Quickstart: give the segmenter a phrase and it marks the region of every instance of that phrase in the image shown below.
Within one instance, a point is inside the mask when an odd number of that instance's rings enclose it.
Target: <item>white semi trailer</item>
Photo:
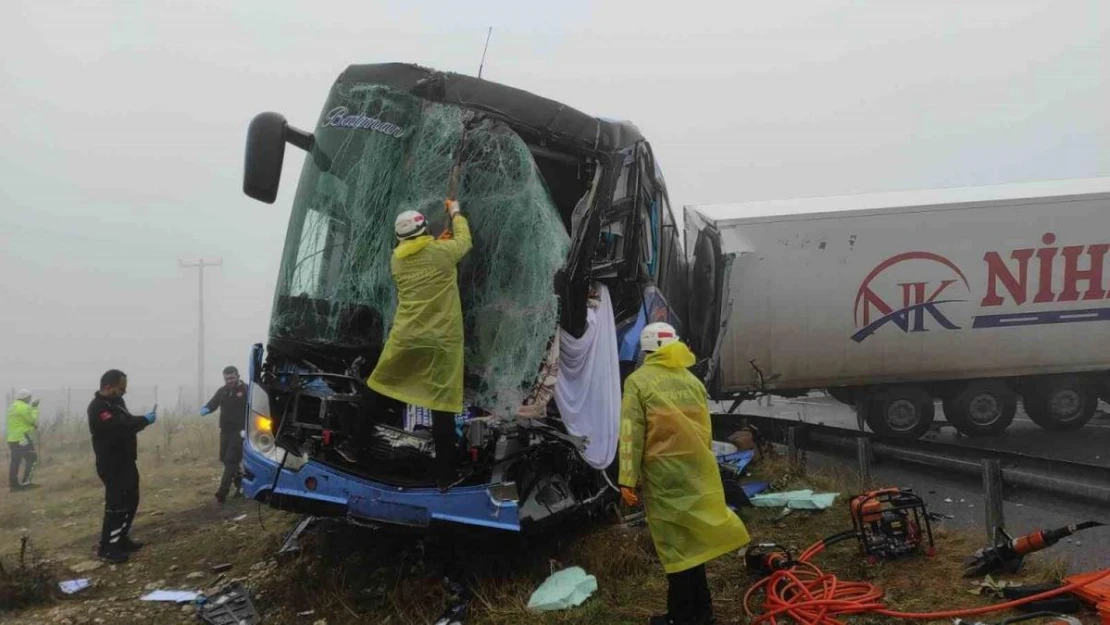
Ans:
[[[1020,399],[1031,420],[1049,430],[1080,428],[1094,415],[1110,366],[1110,177],[1028,184],[686,207],[687,246],[717,246],[725,260],[708,269],[722,286],[719,364],[710,391],[717,399],[744,398],[763,393],[790,395],[820,388],[856,408],[861,417],[879,434],[915,438],[930,429],[936,400],[942,400],[946,419],[966,435],[1000,434],[1013,420]]]

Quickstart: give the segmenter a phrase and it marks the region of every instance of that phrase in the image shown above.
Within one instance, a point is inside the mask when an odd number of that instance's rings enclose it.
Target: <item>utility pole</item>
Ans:
[[[197,406],[203,405],[205,401],[204,384],[204,281],[204,271],[206,267],[216,267],[222,265],[222,259],[212,262],[207,262],[201,259],[194,263],[188,263],[179,260],[180,268],[198,268],[198,342],[197,371]]]

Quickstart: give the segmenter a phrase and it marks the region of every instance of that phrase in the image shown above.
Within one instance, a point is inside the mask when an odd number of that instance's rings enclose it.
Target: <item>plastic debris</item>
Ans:
[[[764,492],[770,487],[770,483],[763,481],[754,481],[742,485],[743,491],[749,498]]]
[[[232,519],[233,522],[239,522],[247,519],[248,515],[246,514],[242,514]]]
[[[738,474],[742,473],[751,462],[755,454],[755,450],[748,450],[746,451],[739,451],[727,454],[717,455],[718,464],[723,468]]]
[[[944,501],[946,503],[954,503],[954,500],[950,498],[945,498]]]
[[[588,574],[580,567],[571,567],[555,573],[548,577],[532,595],[528,604],[528,609],[536,611],[549,611],[560,610],[578,606],[584,602],[597,590],[598,586],[596,578]]]
[[[737,447],[730,443],[718,441],[711,441],[711,447],[714,454],[719,460],[724,456],[734,454],[739,451]]]
[[[74,594],[91,586],[90,579],[84,578],[71,580],[63,581],[59,583],[60,590],[65,594],[69,595]]]
[[[791,510],[823,510],[832,506],[840,493],[815,493],[811,490],[805,490],[791,491],[779,493],[769,493],[757,495],[750,498],[752,504],[757,507],[784,507]]]
[[[191,602],[197,599],[199,595],[197,592],[176,590],[156,590],[141,597],[140,600],[144,601],[163,602],[172,602],[176,603]]]

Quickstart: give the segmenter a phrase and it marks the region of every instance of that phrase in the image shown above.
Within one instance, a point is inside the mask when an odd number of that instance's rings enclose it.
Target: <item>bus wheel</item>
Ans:
[[[1047,430],[1069,430],[1081,428],[1094,416],[1098,403],[1098,388],[1085,377],[1072,375],[1055,375],[1033,381],[1032,385],[1023,395],[1025,411],[1036,424]]]
[[[961,390],[944,401],[944,412],[947,419],[959,432],[967,436],[976,437],[998,435],[1007,429],[1014,419],[1017,408],[1017,395],[1010,388],[1000,381],[971,381]]]
[[[924,390],[915,386],[896,386],[877,390],[867,403],[866,419],[872,430],[882,436],[910,439],[916,439],[928,431],[935,417],[935,407],[932,397]]]

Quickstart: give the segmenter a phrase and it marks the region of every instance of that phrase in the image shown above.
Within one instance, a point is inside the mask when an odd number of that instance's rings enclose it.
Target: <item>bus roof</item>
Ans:
[[[350,65],[339,77],[338,82],[346,81],[381,85],[408,92],[426,99],[484,112],[500,118],[526,139],[553,138],[583,148],[604,152],[620,150],[644,139],[636,126],[626,121],[613,121],[590,116],[564,104],[515,88],[460,74],[440,71],[404,63]]]

